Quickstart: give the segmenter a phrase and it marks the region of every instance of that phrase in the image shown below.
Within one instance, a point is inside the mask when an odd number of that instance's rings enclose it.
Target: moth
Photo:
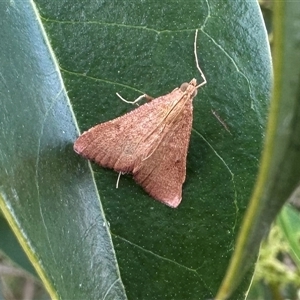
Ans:
[[[74,151],[87,159],[95,161],[100,166],[113,169],[120,174],[131,173],[135,181],[142,186],[147,193],[154,198],[171,207],[175,208],[180,204],[182,197],[182,187],[186,177],[186,161],[191,132],[193,117],[193,100],[197,93],[198,88],[206,84],[206,79],[199,66],[196,51],[197,30],[196,30],[194,48],[197,67],[204,81],[198,85],[196,79],[192,79],[189,83],[183,83],[180,88],[176,88],[171,92],[163,96],[158,97],[126,114],[110,121],[98,124],[82,134],[74,143]]]

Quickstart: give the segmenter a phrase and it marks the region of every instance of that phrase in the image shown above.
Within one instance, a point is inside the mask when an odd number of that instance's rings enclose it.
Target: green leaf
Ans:
[[[88,294],[92,300],[98,298],[121,299],[125,297],[115,256],[103,211],[99,203],[91,174],[85,163],[74,154],[72,145],[77,133],[63,83],[46,37],[32,2],[26,1],[9,2],[1,0],[0,5],[2,27],[0,51],[1,78],[0,82],[1,98],[0,120],[1,124],[0,173],[0,204],[2,211],[44,283],[53,299],[84,299]]]
[[[261,240],[267,233],[271,224],[282,207],[299,183],[300,179],[300,149],[299,145],[300,127],[300,88],[300,50],[299,35],[300,25],[298,21],[300,17],[300,3],[288,1],[274,1],[274,50],[273,54],[274,66],[274,85],[265,145],[262,157],[260,170],[255,188],[237,242],[235,253],[223,283],[217,295],[217,299],[226,299],[237,285],[241,276],[247,269],[247,262],[253,261],[253,256],[257,253]]]
[[[116,282],[108,296],[124,298],[118,267],[129,299],[169,299],[212,298],[216,293],[231,255],[236,234],[255,180],[261,148],[270,88],[271,65],[267,37],[257,2],[231,1],[128,1],[121,4],[111,1],[93,2],[86,6],[79,1],[61,1],[57,3],[38,0],[38,10],[50,45],[37,38],[33,29],[21,23],[27,21],[41,34],[36,19],[26,4],[15,4],[19,15],[8,23],[11,27],[5,31],[8,46],[1,45],[0,55],[14,55],[6,68],[0,68],[8,73],[9,88],[2,87],[6,99],[3,103],[6,120],[1,138],[7,140],[7,146],[0,145],[0,154],[7,159],[0,165],[1,206],[15,231],[27,252],[38,270],[49,290],[61,298],[103,297],[111,285]],[[71,150],[76,134],[64,87],[59,79],[61,73],[81,131],[101,122],[114,118],[132,109],[116,97],[116,91],[129,100],[145,93],[155,97],[168,93],[181,84],[195,77],[200,81],[193,54],[194,34],[198,27],[197,54],[209,84],[199,90],[194,102],[194,119],[187,165],[187,177],[183,190],[183,199],[178,209],[172,209],[152,199],[128,176],[121,176],[119,189],[115,189],[118,174],[93,165],[99,196],[95,192],[93,178],[87,163]],[[244,285],[235,296],[242,299],[249,284],[249,278],[244,277]],[[21,66],[15,73],[21,74],[21,79],[13,78],[14,60]],[[16,25],[23,29],[16,38],[11,32]],[[45,52],[39,53],[45,46],[54,51],[54,58]],[[118,261],[117,266],[108,233],[111,234]],[[213,114],[212,110],[225,122],[229,133]],[[102,224],[110,223],[109,232]],[[14,53],[9,49],[24,49]],[[12,97],[7,90],[15,92]],[[7,175],[4,170],[11,170]]]
[[[289,245],[291,249],[291,254],[293,257],[294,262],[297,264],[298,268],[300,267],[300,249],[299,245],[300,231],[300,216],[298,211],[290,205],[285,205],[282,210],[278,217],[277,222],[281,229],[286,239],[289,243]]]

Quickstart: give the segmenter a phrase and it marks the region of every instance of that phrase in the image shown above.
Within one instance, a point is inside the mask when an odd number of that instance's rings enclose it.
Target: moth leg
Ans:
[[[140,96],[136,99],[133,101],[129,101],[125,99],[118,93],[115,94],[120,98],[120,99],[126,103],[133,104],[137,104],[138,106],[137,102],[138,102],[144,98],[148,101],[150,101],[154,99],[150,96],[146,94],[144,94]]]
[[[118,188],[119,183],[121,175],[122,175],[122,172],[119,172],[118,177],[116,184],[116,188]]]
[[[116,184],[116,188],[118,188],[121,175],[124,175],[125,173],[120,171],[118,175],[117,181]]]

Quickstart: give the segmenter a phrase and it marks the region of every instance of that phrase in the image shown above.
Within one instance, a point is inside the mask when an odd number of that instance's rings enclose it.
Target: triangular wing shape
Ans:
[[[154,198],[172,207],[178,207],[182,197],[182,185],[185,180],[186,168],[186,159],[192,124],[192,101],[196,94],[198,86],[194,78],[190,83],[185,83],[168,94],[155,99],[116,119],[98,125],[83,133],[74,144],[74,150],[79,154],[94,161],[104,167],[112,168],[116,171],[124,173],[128,172],[133,173],[134,179]]]

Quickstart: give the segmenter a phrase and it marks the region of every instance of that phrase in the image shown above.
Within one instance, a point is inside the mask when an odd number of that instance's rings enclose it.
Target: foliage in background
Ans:
[[[280,213],[275,224],[273,226],[269,235],[262,244],[259,259],[257,263],[253,281],[249,294],[248,299],[287,299],[285,298],[295,299],[300,297],[300,287],[299,283],[300,265],[300,242],[300,230],[299,226],[300,222],[299,210],[300,206],[300,190],[299,187],[289,200],[297,208],[294,208],[287,204]],[[273,11],[273,1],[260,1],[260,2],[271,44],[273,39],[272,19]]]
[[[284,204],[298,186],[300,179],[300,171],[299,167],[300,157],[299,137],[300,133],[300,101],[299,87],[300,83],[300,68],[298,63],[300,59],[300,48],[299,37],[300,23],[295,21],[300,19],[300,2],[286,1],[275,1],[274,6],[274,40],[273,51],[274,77],[273,90],[264,150],[262,156],[257,181],[238,236],[235,250],[225,277],[217,295],[217,299],[227,299],[238,284],[240,276],[247,268],[246,261],[252,261],[258,245],[268,232],[269,228]]]
[[[289,241],[283,233],[281,226],[276,224],[272,228],[268,236],[264,241],[261,246],[259,258],[257,262],[252,285],[249,293],[247,299],[267,300],[278,299],[296,299],[300,288],[300,275],[299,266],[293,258],[292,251]],[[297,211],[298,219],[298,223],[300,223],[299,213]],[[281,215],[277,218],[280,219]]]

